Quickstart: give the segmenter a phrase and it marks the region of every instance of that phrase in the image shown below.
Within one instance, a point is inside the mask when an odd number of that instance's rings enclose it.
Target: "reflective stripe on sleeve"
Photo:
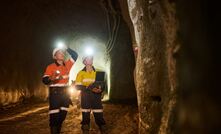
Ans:
[[[44,75],[43,78],[45,77],[49,77],[49,75]]]
[[[91,112],[91,109],[81,109],[81,112]]]
[[[52,109],[54,110],[49,110],[49,114],[53,114],[58,113],[61,111],[58,109]]]
[[[92,112],[95,113],[102,113],[103,111],[103,109],[92,109]]]
[[[68,111],[68,108],[66,107],[61,107],[60,109],[64,111]]]
[[[94,82],[95,80],[96,79],[92,79],[86,78],[88,79],[84,79],[81,81],[86,82]]]

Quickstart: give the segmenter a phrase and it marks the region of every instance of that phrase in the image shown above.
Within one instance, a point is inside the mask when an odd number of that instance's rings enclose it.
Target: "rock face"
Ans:
[[[129,29],[122,17],[121,19],[120,26],[117,37],[115,47],[114,45],[113,51],[110,52],[111,65],[110,68],[111,89],[110,94],[110,99],[114,101],[124,101],[129,100],[136,101],[136,92],[134,83],[133,74],[135,63],[135,61],[132,46],[132,41],[130,35]]]
[[[1,3],[1,16],[2,16],[0,24],[1,36],[1,48],[0,59],[2,63],[0,66],[0,106],[24,100],[26,98],[35,97],[43,99],[47,99],[47,87],[42,84],[41,79],[47,65],[53,62],[51,55],[56,40],[61,39],[72,42],[72,47],[75,48],[74,39],[86,37],[98,38],[105,46],[108,39],[108,32],[105,13],[101,6],[101,1],[95,0],[62,0],[64,1],[56,0],[47,0],[41,1],[37,0],[29,1],[21,1],[8,2]],[[121,21],[120,28],[116,43],[109,55],[108,59],[111,63],[111,99],[119,99],[136,98],[136,94],[133,79],[134,60],[129,31],[124,21]],[[125,68],[121,68],[124,64],[129,66]],[[128,91],[132,93],[128,95],[124,93]],[[117,57],[113,55],[118,54]],[[125,71],[120,71],[122,69]]]
[[[218,31],[208,30],[216,27],[209,24],[220,24],[209,22],[209,14],[212,20],[219,16],[212,11],[209,12],[209,7],[212,7],[207,0],[201,1],[199,0],[193,1],[153,0],[128,0],[129,13],[133,24],[136,42],[139,48],[136,66],[136,86],[138,97],[139,115],[139,134],[147,133],[152,134],[158,133],[163,134],[180,133],[178,134],[191,133],[217,133],[221,122],[217,117],[220,110],[220,105],[217,94],[220,94],[218,83],[218,74],[220,65],[217,58],[218,54],[218,46],[211,45],[211,43],[219,44],[217,39]]]
[[[138,103],[140,115],[140,124],[139,133],[159,133],[170,132],[171,119],[173,115],[173,111],[176,103],[176,93],[177,89],[176,80],[176,73],[175,60],[173,56],[175,50],[178,45],[176,42],[176,21],[174,17],[175,13],[175,9],[173,4],[170,4],[166,1],[148,1],[128,0],[128,4],[131,18],[134,26],[135,36],[136,41],[138,46],[138,53],[136,69],[136,80],[138,99]]]
[[[116,37],[115,42],[113,45],[113,49],[110,53],[110,60],[111,58],[110,67],[110,74],[111,84],[110,99],[114,101],[135,101],[136,103],[136,92],[134,82],[133,75],[135,64],[135,59],[133,51],[131,35],[130,30],[126,22],[127,19],[124,19],[122,14],[122,8],[119,2],[117,1],[112,1],[113,5],[113,9],[114,7],[117,15],[112,14],[113,18],[113,25],[115,20],[117,24],[118,22],[118,30],[116,27],[116,31],[115,33]]]

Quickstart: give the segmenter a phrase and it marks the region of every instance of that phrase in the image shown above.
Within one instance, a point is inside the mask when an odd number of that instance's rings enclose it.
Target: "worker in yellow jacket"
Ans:
[[[83,134],[87,134],[89,133],[90,125],[90,113],[93,112],[93,116],[94,114],[96,124],[98,125],[102,134],[104,134],[106,129],[104,117],[103,119],[103,109],[101,99],[101,93],[103,92],[104,88],[104,83],[101,83],[94,85],[95,83],[96,71],[93,65],[93,57],[91,56],[87,56],[83,58],[83,63],[85,66],[77,75],[76,79],[75,84],[76,89],[81,90],[81,103],[82,119],[82,123],[81,121],[82,126],[81,128],[83,132]]]

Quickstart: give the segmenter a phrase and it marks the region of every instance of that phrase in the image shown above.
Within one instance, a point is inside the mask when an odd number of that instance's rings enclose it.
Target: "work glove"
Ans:
[[[96,82],[92,83],[92,84],[88,86],[88,89],[94,93],[101,93],[102,92],[102,88],[100,83]]]
[[[101,87],[100,85],[98,88],[96,87],[91,90],[93,93],[101,93],[102,92]]]

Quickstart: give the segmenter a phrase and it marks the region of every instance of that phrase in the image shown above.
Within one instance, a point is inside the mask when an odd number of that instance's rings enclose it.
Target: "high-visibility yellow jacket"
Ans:
[[[86,72],[86,71],[85,67],[84,69],[80,71],[77,75],[75,83],[77,85],[82,85],[87,87],[91,84],[95,82],[96,74],[95,68],[94,70],[90,72]]]

